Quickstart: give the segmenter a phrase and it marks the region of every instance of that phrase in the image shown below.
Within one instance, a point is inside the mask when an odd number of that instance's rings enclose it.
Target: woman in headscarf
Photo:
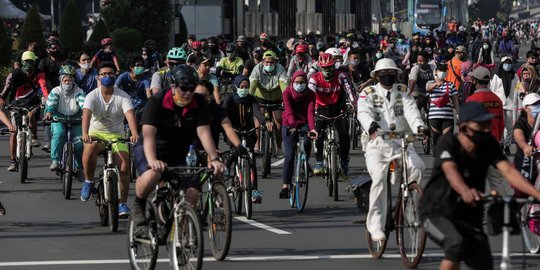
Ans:
[[[517,120],[520,114],[523,109],[523,105],[522,103],[524,96],[530,93],[537,93],[540,86],[540,81],[538,78],[538,74],[535,67],[528,64],[522,65],[522,71],[519,77],[519,82],[516,84],[514,93],[513,104],[514,104],[513,109],[512,118],[514,122]]]

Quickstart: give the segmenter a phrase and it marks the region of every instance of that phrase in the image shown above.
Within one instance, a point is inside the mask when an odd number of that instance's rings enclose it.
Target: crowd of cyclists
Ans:
[[[391,162],[401,150],[396,140],[384,140],[377,134],[391,129],[423,133],[435,147],[433,176],[425,176],[425,164],[413,147],[408,147],[408,181],[426,184],[420,209],[427,233],[446,253],[440,269],[456,269],[456,262],[463,261],[476,269],[492,269],[491,254],[482,230],[481,214],[473,207],[487,178],[491,188],[503,194],[502,181],[507,178],[517,190],[540,199],[540,194],[520,174],[522,161],[533,153],[534,144],[530,144],[535,119],[540,109],[539,49],[535,40],[540,34],[538,21],[483,22],[477,19],[469,29],[452,21],[445,30],[405,36],[398,31],[362,32],[351,31],[332,36],[300,35],[278,42],[262,32],[255,41],[241,35],[230,41],[223,36],[204,38],[189,35],[187,43],[169,49],[162,55],[154,40],[145,41],[140,53],[127,61],[128,66],[121,67],[111,38],[102,39],[100,51],[92,55],[83,51],[77,59],[69,59],[57,36],[48,37],[45,56],[36,50],[35,42],[27,43],[27,50],[18,56],[0,94],[0,107],[10,104],[30,108],[43,105],[29,113],[31,131],[35,139],[31,145],[50,152],[51,172],[58,169],[67,130],[61,122],[52,123],[38,141],[37,122],[61,118],[81,119],[81,124],[71,125],[70,136],[80,139],[75,144],[77,178],[83,183],[80,197],[83,202],[92,198],[97,160],[104,147],[94,139],[111,141],[127,137],[134,146],[131,161],[127,143],[114,143],[113,150],[120,174],[119,216],[130,216],[135,223],[144,224],[146,201],[168,166],[183,165],[192,144],[207,153],[209,166],[218,174],[226,173],[229,162],[221,158],[219,153],[232,148],[239,153],[261,153],[260,130],[252,134],[244,148],[235,130],[265,129],[277,135],[277,155],[284,158],[280,198],[289,199],[296,145],[300,131],[308,132],[310,139],[305,141],[308,155],[314,140],[315,162],[311,173],[322,175],[329,165],[322,161],[326,127],[332,120],[339,140],[341,178],[349,178],[349,150],[351,146],[349,118],[329,120],[345,112],[354,112],[368,141],[362,142],[366,166],[372,180],[366,226],[374,241],[384,241],[387,237],[383,227],[386,216],[387,173]],[[17,171],[16,148],[16,127],[21,121],[0,111],[0,119],[10,131],[10,172]],[[137,170],[134,204],[131,210],[127,204],[131,176],[129,169],[133,161]],[[195,206],[201,186],[198,180],[186,184],[187,200]],[[252,201],[261,204],[262,198],[256,180],[253,184]],[[517,146],[513,168],[507,160],[513,140]],[[531,49],[524,56],[519,54],[519,47],[525,45],[531,40]],[[462,247],[470,244],[479,251],[466,253]],[[518,67],[517,60],[524,57],[527,63]]]

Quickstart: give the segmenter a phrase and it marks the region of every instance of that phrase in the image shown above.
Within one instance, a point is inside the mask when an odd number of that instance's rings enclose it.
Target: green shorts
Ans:
[[[90,132],[89,135],[91,137],[97,138],[101,140],[108,141],[113,141],[119,139],[124,138],[124,136],[119,134],[113,133],[101,132],[97,132],[93,131],[95,132]],[[129,151],[128,145],[125,143],[113,143],[112,146],[113,153],[125,152],[128,153]]]

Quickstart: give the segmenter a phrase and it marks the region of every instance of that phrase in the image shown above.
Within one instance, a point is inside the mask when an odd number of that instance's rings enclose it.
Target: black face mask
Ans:
[[[385,75],[383,75],[379,76],[379,81],[382,85],[387,86],[392,86],[396,81],[396,77],[395,75],[387,74]]]
[[[480,131],[473,131],[473,135],[472,136],[468,136],[471,140],[476,146],[477,148],[477,152],[480,151],[487,150],[487,148],[489,148],[491,144],[490,143],[493,138],[490,132]]]

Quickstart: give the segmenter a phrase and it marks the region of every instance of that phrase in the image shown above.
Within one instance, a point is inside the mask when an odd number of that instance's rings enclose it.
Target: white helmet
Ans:
[[[337,56],[343,57],[343,55],[339,49],[337,48],[328,48],[325,52],[325,53],[329,53],[330,54],[335,58]]]
[[[373,71],[370,72],[370,76],[373,78],[374,78],[377,72],[383,70],[395,70],[399,76],[400,73],[401,75],[402,70],[398,68],[393,60],[388,58],[381,58],[383,59],[378,60]]]

